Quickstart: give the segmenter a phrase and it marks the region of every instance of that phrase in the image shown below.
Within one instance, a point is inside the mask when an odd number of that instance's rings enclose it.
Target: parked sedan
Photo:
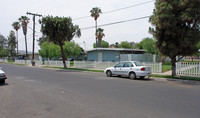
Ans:
[[[135,79],[136,77],[140,77],[142,79],[146,77],[144,76],[150,76],[152,74],[151,69],[150,67],[145,66],[141,63],[136,61],[128,61],[126,62],[121,62],[114,66],[115,67],[110,67],[105,69],[104,72],[108,77],[110,77],[113,75],[128,76],[131,79]]]
[[[5,79],[7,79],[5,72],[1,69],[1,66],[0,69],[0,83],[3,84],[5,83]]]

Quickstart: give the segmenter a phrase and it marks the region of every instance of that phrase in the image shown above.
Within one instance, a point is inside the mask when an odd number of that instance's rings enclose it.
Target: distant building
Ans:
[[[26,51],[20,50],[19,49],[19,54],[17,56],[18,59],[25,59],[26,55]],[[37,60],[41,59],[40,58],[40,57],[38,52],[35,52],[34,54],[34,58]],[[28,52],[28,59],[26,60],[32,60],[32,52]]]
[[[130,49],[114,48],[94,48],[96,49],[88,50],[87,53],[87,60],[90,61],[111,61],[113,62],[118,61],[122,61],[122,57],[119,56],[123,56],[125,53],[126,55],[129,54],[143,54],[147,51],[146,50],[136,49]]]

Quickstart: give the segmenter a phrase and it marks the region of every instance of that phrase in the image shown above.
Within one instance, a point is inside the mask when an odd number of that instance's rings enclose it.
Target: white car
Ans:
[[[114,66],[115,67],[110,67],[105,69],[104,72],[108,77],[110,77],[113,75],[128,76],[131,79],[135,79],[136,77],[140,77],[142,79],[146,76],[150,76],[152,74],[151,69],[150,67],[145,66],[141,63],[136,61],[128,61],[126,62],[121,62]]]
[[[1,67],[0,68],[0,83],[3,84],[5,83],[5,79],[7,79],[5,72],[3,71]]]

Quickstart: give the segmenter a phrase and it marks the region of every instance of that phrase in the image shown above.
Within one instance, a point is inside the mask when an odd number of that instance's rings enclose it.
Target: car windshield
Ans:
[[[144,66],[142,63],[138,62],[134,62],[135,65],[138,66]]]
[[[116,67],[123,67],[124,63],[120,63],[115,66]]]

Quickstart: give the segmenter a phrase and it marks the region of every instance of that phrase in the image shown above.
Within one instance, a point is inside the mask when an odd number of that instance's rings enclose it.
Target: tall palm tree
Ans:
[[[96,31],[96,36],[98,40],[98,42],[97,47],[101,47],[101,44],[102,38],[106,35],[103,33],[104,29],[98,28]]]
[[[100,13],[102,13],[101,9],[97,7],[93,8],[92,8],[91,12],[90,10],[91,16],[92,17],[93,17],[95,21],[95,28],[96,26],[95,32],[96,30],[95,35],[97,32],[97,20],[100,15]],[[97,36],[95,40],[96,40],[96,45],[97,45],[97,41],[98,43],[97,38]],[[97,47],[98,46],[96,46],[96,47]]]
[[[23,30],[23,32],[25,36],[25,40],[26,54],[26,60],[28,57],[27,44],[27,37],[26,39],[27,31],[27,26],[29,22],[30,19],[26,16],[22,16],[18,19],[19,21],[20,22],[21,22]]]
[[[17,55],[18,53],[18,30],[19,30],[21,26],[19,22],[14,22],[12,25],[15,30],[16,30],[16,33],[17,37],[16,35],[17,39]]]

